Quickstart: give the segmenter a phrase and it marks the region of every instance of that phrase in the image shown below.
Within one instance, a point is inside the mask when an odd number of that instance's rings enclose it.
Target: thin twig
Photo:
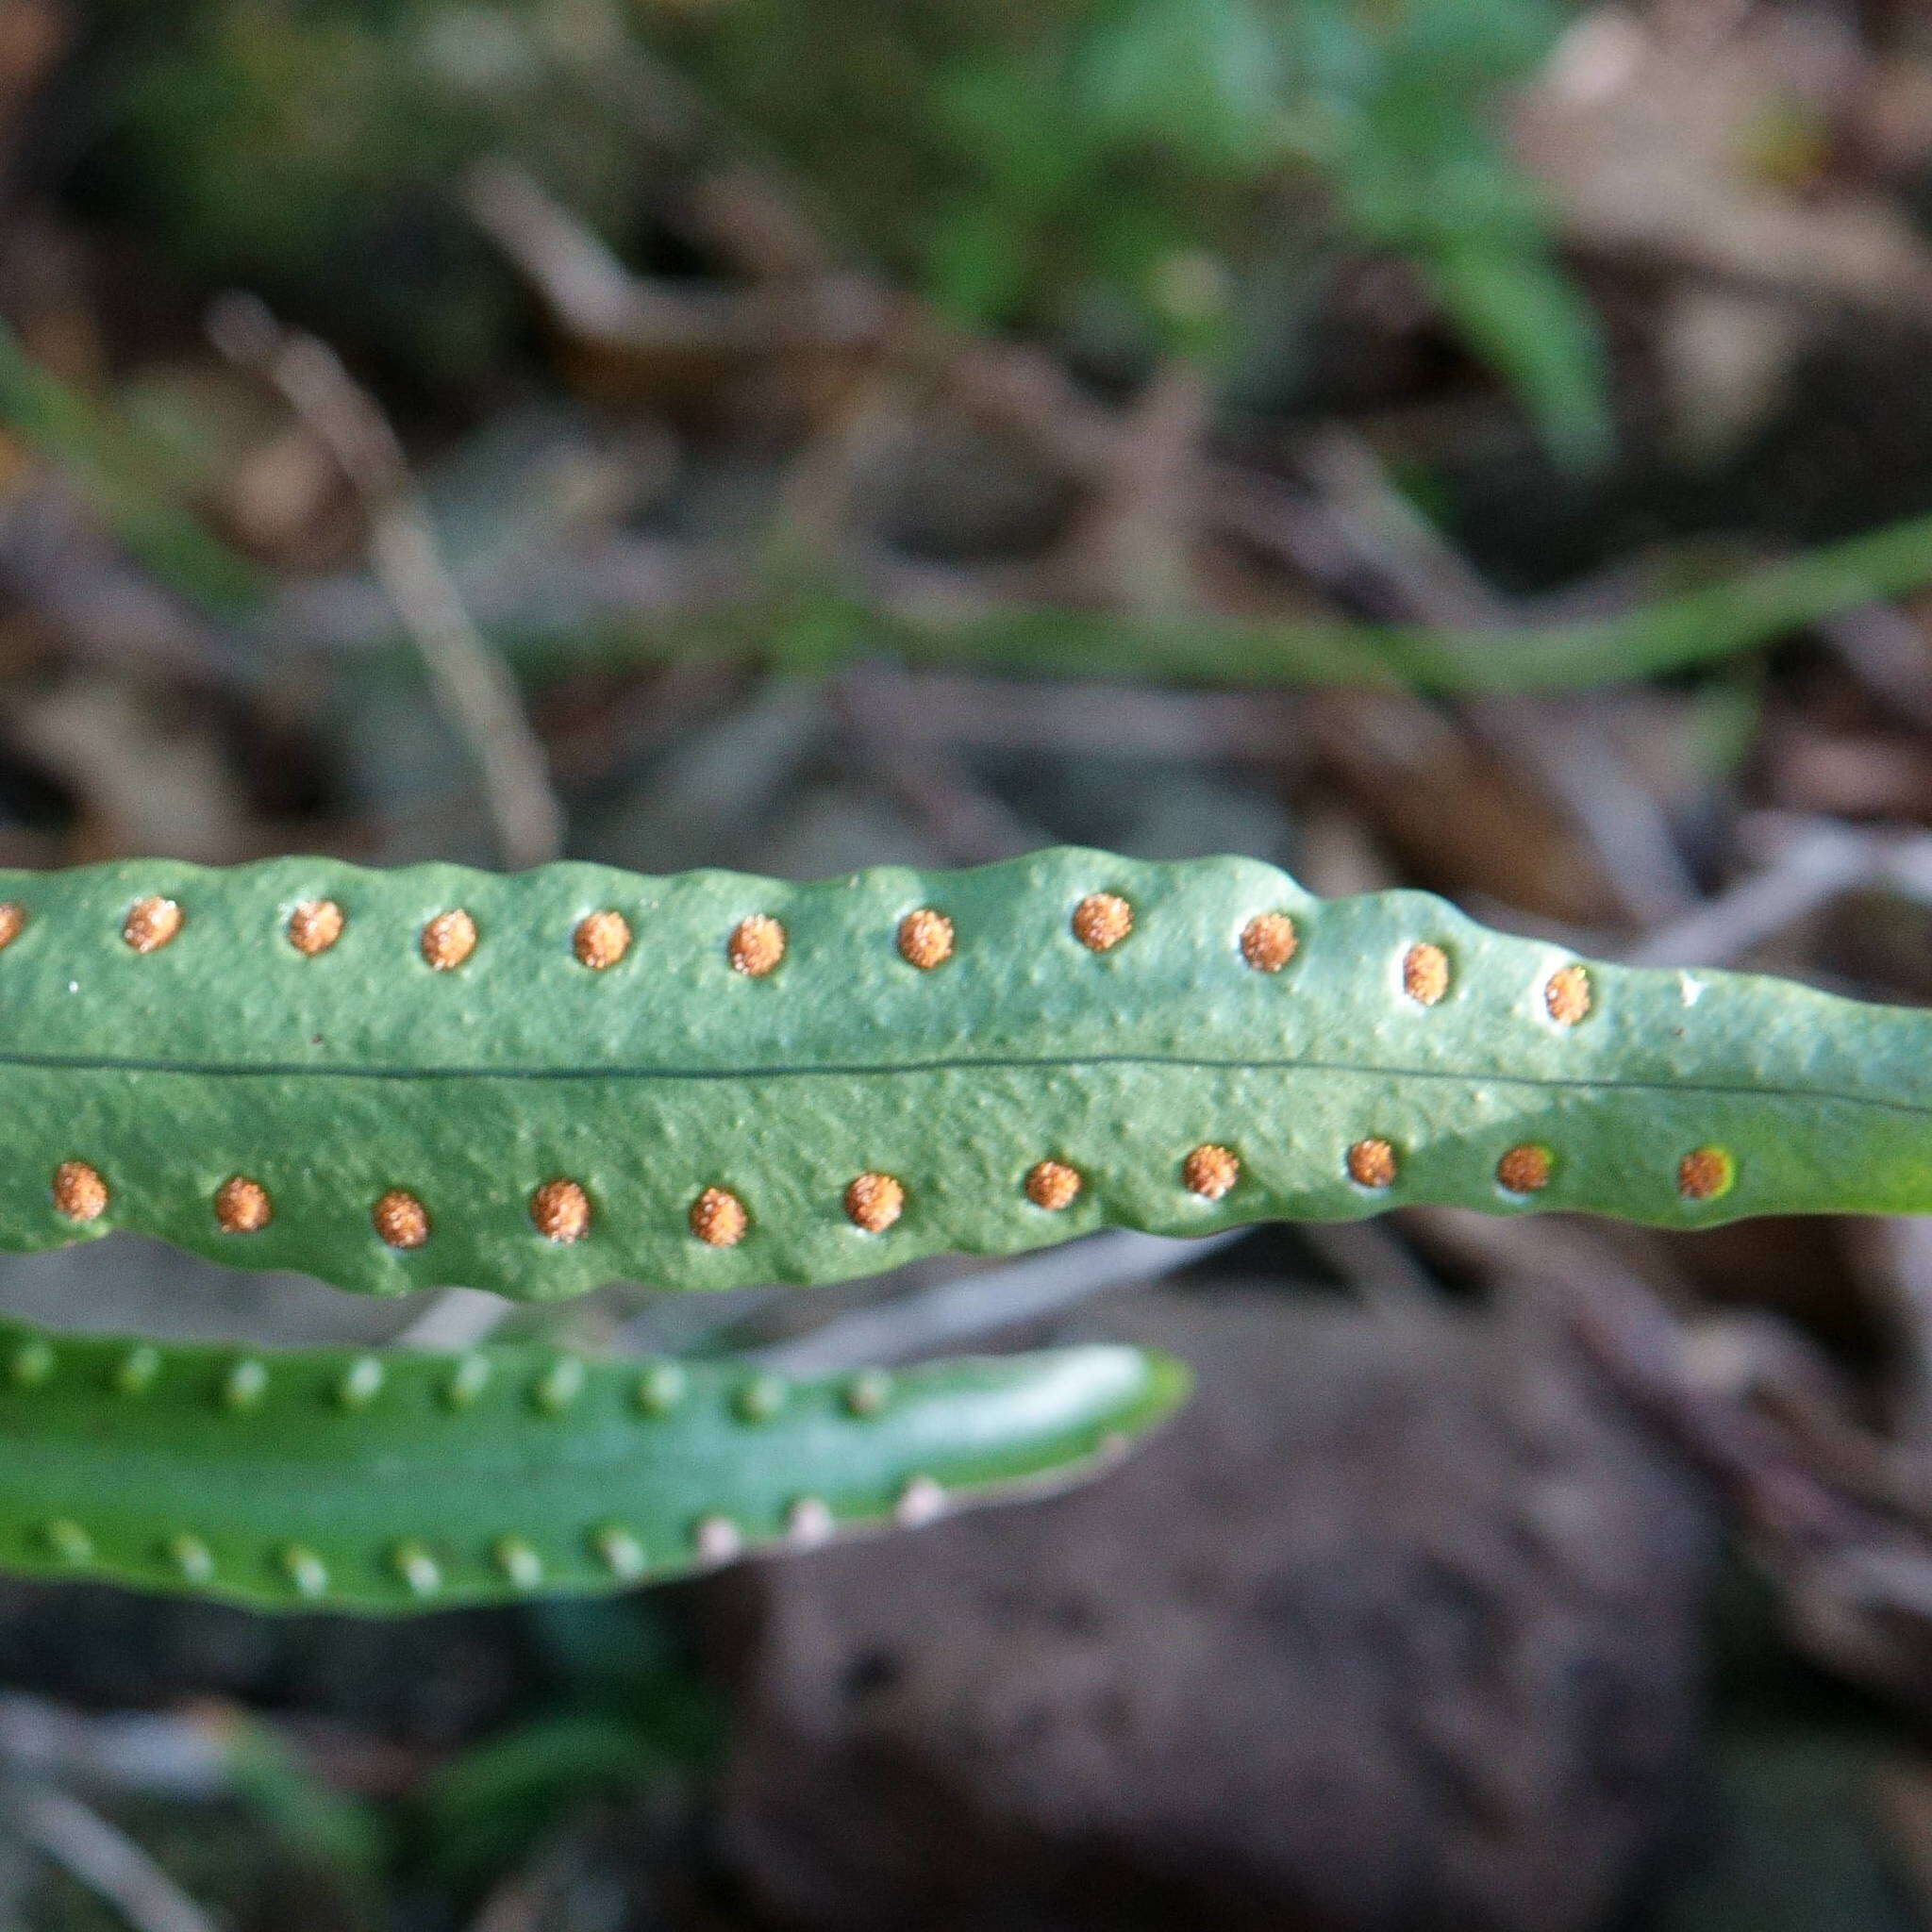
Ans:
[[[0,1759],[16,1778],[60,1781],[202,1802],[228,1794],[234,1788],[234,1755],[220,1726],[204,1716],[171,1712],[84,1712],[39,1696],[11,1691],[0,1694]]]
[[[441,553],[398,441],[385,415],[325,342],[279,324],[262,303],[234,293],[215,303],[208,319],[209,337],[230,360],[269,381],[325,446],[363,502],[368,519],[371,566],[421,658],[441,708],[475,763],[500,857],[512,871],[541,864],[560,855],[565,819],[550,781],[546,756],[524,711],[514,677],[475,625]],[[412,1345],[473,1345],[502,1322],[506,1305],[475,1290],[450,1290],[395,1339]]]
[[[1906,1469],[1886,1472],[1887,1444],[1857,1441],[1857,1424],[1829,1392],[1829,1370],[1802,1365],[1808,1347],[1794,1329],[1782,1332],[1776,1349],[1729,1324],[1714,1337],[1689,1329],[1602,1229],[1581,1223],[1534,1226],[1451,1209],[1410,1209],[1404,1219],[1424,1246],[1448,1255],[1503,1290],[1533,1293],[1554,1309],[1586,1352],[1667,1443],[1713,1479],[1747,1551],[1777,1586],[1793,1630],[1806,1649],[1833,1667],[1907,1699],[1922,1711],[1932,1707],[1925,1633],[1932,1624],[1932,1546]],[[1776,1333],[1774,1318],[1760,1317],[1761,1329]]]
[[[788,1373],[817,1373],[909,1359],[956,1342],[1053,1315],[1094,1295],[1147,1282],[1191,1264],[1240,1239],[1243,1229],[1191,1241],[1117,1230],[1095,1235],[1041,1255],[970,1274],[932,1289],[859,1308],[807,1334],[749,1354],[748,1359]]]
[[[1302,708],[1292,698],[995,678],[941,672],[898,671],[892,727],[917,750],[931,744],[1007,754],[1043,750],[1062,755],[1099,752],[1117,757],[1198,762],[1228,758],[1275,760],[1299,752]]]
[[[214,1918],[186,1894],[143,1850],[79,1800],[50,1786],[17,1790],[8,1794],[6,1810],[22,1836],[81,1885],[112,1907],[137,1932],[218,1932]]]
[[[1663,966],[1718,965],[1737,958],[1851,888],[1873,877],[1877,868],[1874,843],[1855,831],[1828,821],[1807,826],[1768,865],[1682,919],[1654,932],[1624,955],[1629,963]]]
[[[852,649],[875,651],[889,641],[913,661],[1016,668],[1086,676],[1191,677],[1247,685],[1395,683],[1443,693],[1586,689],[1719,661],[1804,627],[1932,584],[1932,518],[1917,518],[1603,616],[1553,617],[1525,604],[1391,624],[1265,620],[1191,609],[1078,610],[963,595],[923,609],[893,600],[891,584],[863,586],[852,626]],[[943,383],[956,408],[1019,437],[1058,474],[1091,487],[1110,475],[1129,423],[1080,391],[1058,361],[1033,349],[964,341],[941,355]],[[639,302],[661,313],[665,291],[649,289],[527,178],[498,166],[471,182],[472,210],[536,282],[593,338]],[[1197,514],[1218,533],[1252,537],[1257,477],[1239,476],[1203,493]],[[838,339],[877,342],[891,328],[890,306],[862,275],[817,278],[859,291]],[[663,611],[635,608],[629,644],[635,656],[675,655],[694,645],[658,622]],[[694,648],[714,655],[723,637],[737,634],[728,589]],[[1648,835],[1637,818],[1625,812],[1625,841]],[[787,289],[792,333],[800,332],[796,293]]]
[[[549,780],[545,754],[526,718],[508,668],[475,627],[445,561],[394,433],[375,403],[323,341],[280,325],[258,300],[231,294],[215,303],[208,319],[209,337],[229,359],[271,383],[328,451],[364,503],[369,521],[371,565],[420,655],[446,716],[475,761],[501,857],[511,870],[540,864],[559,854],[564,818]]]
[[[1474,695],[1461,708],[1470,724],[1498,750],[1513,759],[1552,800],[1561,804],[1575,834],[1591,848],[1629,915],[1645,926],[1679,913],[1698,901],[1696,886],[1679,855],[1667,816],[1603,736],[1595,721],[1524,714],[1524,700]],[[1310,441],[1303,461],[1346,551],[1382,579],[1389,615],[1440,625],[1451,634],[1510,625],[1521,615],[1396,488],[1367,443],[1350,432],[1333,431]]]
[[[1851,609],[1823,620],[1820,628],[1825,642],[1865,689],[1910,723],[1932,731],[1932,662],[1925,627],[1908,611],[1892,603],[1876,603]]]
[[[441,1291],[423,1312],[407,1322],[389,1339],[390,1344],[415,1348],[461,1350],[475,1346],[487,1339],[508,1317],[511,1306],[505,1298],[491,1291],[458,1286]]]
[[[539,291],[567,332],[580,339],[633,355],[673,352],[746,367],[775,353],[815,349],[857,353],[877,349],[891,331],[896,303],[886,289],[867,275],[828,272],[779,277],[767,284],[676,282],[633,275],[594,233],[515,164],[500,160],[478,166],[464,182],[463,198],[473,218]]]
[[[909,664],[1141,684],[1174,679],[1226,687],[1397,688],[1442,694],[1588,691],[1718,664],[1880,597],[1907,595],[1932,584],[1932,515],[1893,524],[1795,557],[1753,564],[1703,586],[1607,614],[1560,615],[1467,629],[1289,614],[1259,617],[1208,608],[1169,615],[1074,608],[1027,591],[1039,574],[1008,566],[917,566],[885,554],[858,558],[846,572],[838,608],[820,608],[819,642],[827,656],[857,657],[890,649]],[[785,613],[762,588],[752,593],[755,559],[731,549],[626,536],[583,549],[558,569],[478,597],[494,625],[533,658],[560,650],[611,665],[757,658],[757,643]],[[281,591],[248,635],[258,650],[358,650],[392,646],[371,599],[352,579]]]
[[[832,701],[848,733],[858,741],[867,764],[928,826],[950,863],[977,864],[1016,856],[1051,841],[976,779],[969,765],[951,746],[922,736],[918,720],[920,701],[910,677],[888,659],[855,668],[832,686]]]
[[[1198,506],[1200,457],[1209,412],[1209,391],[1199,369],[1178,358],[1158,368],[1130,407],[1119,415],[1106,459],[1090,480],[1086,497],[1056,548],[1050,567],[1068,600],[1133,615],[1156,615],[1191,609],[1200,602],[1194,525]]]

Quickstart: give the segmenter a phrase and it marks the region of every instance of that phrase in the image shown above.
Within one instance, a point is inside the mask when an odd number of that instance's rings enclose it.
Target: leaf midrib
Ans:
[[[1932,1103],[1852,1090],[1772,1083],[1601,1074],[1559,1075],[1281,1057],[1262,1058],[1129,1053],[1045,1056],[957,1056],[894,1062],[824,1062],[727,1067],[609,1065],[545,1067],[486,1065],[447,1066],[160,1060],[135,1057],[25,1054],[0,1052],[0,1068],[83,1073],[121,1073],[205,1079],[331,1079],[396,1082],[453,1081],[718,1083],[772,1079],[867,1078],[971,1072],[1056,1072],[1089,1067],[1143,1067],[1200,1072],[1298,1073],[1472,1086],[1488,1083],[1557,1091],[1705,1096],[1856,1106],[1932,1119]]]

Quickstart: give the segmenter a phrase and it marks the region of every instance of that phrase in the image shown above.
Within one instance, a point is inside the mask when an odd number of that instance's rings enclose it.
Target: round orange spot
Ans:
[[[1735,1163],[1727,1151],[1712,1146],[1701,1146],[1685,1155],[1679,1164],[1677,1174],[1678,1191],[1685,1200],[1696,1202],[1715,1198],[1728,1191],[1735,1179]]]
[[[1241,1164],[1236,1153],[1224,1146],[1208,1142],[1197,1147],[1186,1158],[1182,1172],[1183,1182],[1191,1191],[1208,1200],[1218,1201],[1231,1191],[1240,1177]]]
[[[1448,958],[1441,947],[1425,941],[1409,946],[1403,962],[1403,985],[1407,996],[1422,1006],[1432,1007],[1441,1002],[1449,990],[1450,969]]]
[[[423,957],[435,971],[445,972],[458,968],[473,955],[477,942],[477,931],[474,919],[465,909],[458,908],[436,915],[423,928],[420,943]]]
[[[1035,1205],[1049,1211],[1064,1210],[1076,1199],[1084,1184],[1082,1174],[1072,1166],[1051,1159],[1043,1159],[1035,1165],[1026,1175],[1024,1185],[1026,1194]]]
[[[1289,963],[1297,950],[1298,937],[1293,922],[1288,915],[1278,912],[1265,912],[1253,917],[1243,928],[1241,938],[1241,950],[1245,962],[1257,972],[1277,974]]]
[[[879,1234],[890,1228],[903,1214],[905,1204],[905,1189],[895,1177],[879,1172],[868,1172],[856,1176],[844,1191],[844,1209],[849,1219],[867,1233]]]
[[[294,908],[288,922],[287,936],[290,943],[300,953],[311,957],[326,951],[337,943],[344,928],[345,916],[341,906],[332,900],[324,899],[303,903]]]
[[[420,1200],[407,1191],[394,1189],[384,1193],[373,1208],[372,1218],[375,1228],[381,1240],[391,1247],[407,1250],[422,1247],[429,1238],[430,1224],[426,1210]]]
[[[92,1222],[103,1215],[108,1203],[108,1190],[101,1174],[86,1161],[69,1160],[61,1163],[55,1172],[52,1181],[53,1197],[58,1209],[68,1218],[78,1223]]]
[[[224,1231],[242,1234],[259,1231],[273,1219],[273,1205],[267,1190],[254,1179],[238,1174],[225,1181],[216,1192],[213,1210]]]
[[[691,1205],[688,1218],[692,1234],[702,1242],[714,1247],[734,1247],[741,1241],[748,1230],[748,1214],[741,1199],[731,1191],[718,1187],[706,1188]]]
[[[1499,1159],[1495,1172],[1499,1185],[1511,1193],[1524,1194],[1541,1191],[1548,1185],[1552,1171],[1552,1157],[1548,1148],[1533,1143],[1524,1143],[1510,1148]]]
[[[1346,1163],[1350,1178],[1364,1189],[1380,1190],[1390,1187],[1396,1179],[1397,1164],[1394,1150],[1386,1140],[1372,1138],[1355,1142],[1347,1151]]]
[[[576,925],[573,938],[573,947],[576,959],[589,970],[603,972],[624,959],[632,942],[632,929],[623,913],[607,908],[588,914]]]
[[[1083,945],[1096,953],[1108,952],[1130,935],[1134,924],[1133,908],[1125,899],[1109,892],[1096,892],[1083,899],[1075,908],[1071,922],[1074,934]]]
[[[139,954],[152,953],[168,944],[178,933],[184,922],[183,908],[174,900],[158,896],[149,896],[139,901],[127,911],[123,927],[123,937],[126,944]]]
[[[26,923],[26,909],[17,902],[0,902],[0,949],[4,949],[17,938]]]
[[[540,1186],[531,1196],[528,1212],[536,1227],[547,1240],[559,1244],[570,1244],[581,1240],[589,1230],[591,1217],[591,1202],[584,1189],[575,1180],[557,1177]]]
[[[779,921],[767,914],[754,914],[741,921],[731,933],[727,946],[728,958],[733,970],[749,977],[762,977],[772,973],[783,959],[787,945],[786,932]]]
[[[897,949],[908,963],[923,971],[931,970],[947,961],[953,955],[955,944],[955,927],[951,918],[931,908],[921,908],[907,914],[897,928]]]
[[[1581,1022],[1591,1010],[1592,991],[1588,969],[1578,963],[1573,963],[1558,969],[1551,974],[1544,988],[1545,1006],[1552,1019],[1559,1024],[1574,1025]]]

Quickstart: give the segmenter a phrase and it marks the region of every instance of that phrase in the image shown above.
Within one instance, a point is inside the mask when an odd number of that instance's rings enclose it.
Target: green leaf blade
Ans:
[[[260,1351],[44,1333],[0,1323],[0,1568],[211,1595],[265,1608],[333,1608],[383,1613],[621,1588],[712,1565],[745,1551],[814,1542],[832,1533],[921,1522],[951,1505],[1072,1479],[1104,1464],[1178,1405],[1188,1382],[1179,1364],[1129,1348],[1097,1346],[790,1381],[728,1364],[579,1358],[531,1346],[367,1357],[345,1350]]]
[[[1323,903],[1269,866],[1234,858],[1155,866],[1070,848],[966,874],[878,871],[809,886],[710,872],[660,880],[573,864],[509,878],[439,866],[378,874],[324,860],[280,860],[224,873],[147,862],[0,881],[27,922],[0,956],[0,1241],[32,1249],[125,1225],[239,1266],[293,1268],[377,1293],[458,1281],[533,1300],[571,1294],[622,1275],[691,1289],[850,1278],[935,1252],[1013,1253],[1109,1224],[1186,1236],[1272,1217],[1352,1218],[1407,1203],[1582,1210],[1678,1227],[1757,1212],[1932,1210],[1932,1019],[1759,978],[1589,964],[1548,943],[1489,932],[1434,897],[1407,891]],[[120,937],[128,907],[148,894],[174,897],[185,920],[168,945],[141,956]],[[572,950],[576,923],[594,910],[622,911],[632,938],[621,960],[593,972]],[[340,942],[307,958],[284,937],[292,907],[324,896],[344,908]],[[475,953],[437,973],[419,949],[425,924],[458,907],[475,923]],[[898,950],[899,922],[924,908],[953,922],[950,956],[923,969]],[[777,922],[784,956],[761,977],[733,969],[730,936],[749,917]],[[92,1223],[63,1215],[50,1177],[75,1160],[99,1173],[107,1207]],[[1074,931],[1076,908],[1095,893],[1131,907],[1132,932],[1094,952]],[[1260,916],[1291,922],[1295,948],[1274,972],[1249,963],[1242,934]],[[251,1231],[221,1224],[221,1189],[237,1175],[261,1188],[273,1215]],[[405,1248],[383,1240],[376,1205],[398,1189],[421,1207],[426,1240]],[[532,1205],[556,1182],[581,1189],[582,1224],[553,1240]],[[897,1217],[859,1225],[847,1192],[861,1175],[895,1183]],[[1431,1005],[1405,986],[1413,947],[1439,949],[1446,985]],[[1191,1156],[1225,1148],[1238,1167],[1224,1191],[1190,1186]],[[1552,979],[1575,968],[1589,1005],[1570,1024],[1551,1011]],[[1046,1206],[1028,1188],[1042,1161],[1072,1171],[1078,1191]],[[1524,1148],[1542,1150],[1537,1187],[1505,1186],[1503,1165]],[[735,1206],[706,1241],[693,1215],[714,1191]]]

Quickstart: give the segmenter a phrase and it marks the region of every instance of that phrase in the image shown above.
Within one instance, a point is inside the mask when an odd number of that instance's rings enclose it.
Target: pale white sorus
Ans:
[[[814,1497],[801,1497],[792,1504],[788,1513],[788,1526],[792,1542],[804,1547],[815,1546],[829,1538],[835,1527],[832,1510],[824,1500]]]
[[[730,1561],[743,1552],[743,1536],[737,1524],[724,1516],[711,1516],[701,1520],[696,1528],[696,1553],[701,1562],[709,1565],[720,1565]]]
[[[1680,994],[1683,1006],[1688,1008],[1694,1006],[1706,989],[1704,983],[1696,980],[1687,973],[1679,973]]]
[[[941,1486],[930,1476],[917,1475],[908,1480],[901,1491],[893,1512],[895,1519],[902,1526],[912,1527],[922,1526],[932,1522],[942,1513],[945,1506],[945,1496]]]

